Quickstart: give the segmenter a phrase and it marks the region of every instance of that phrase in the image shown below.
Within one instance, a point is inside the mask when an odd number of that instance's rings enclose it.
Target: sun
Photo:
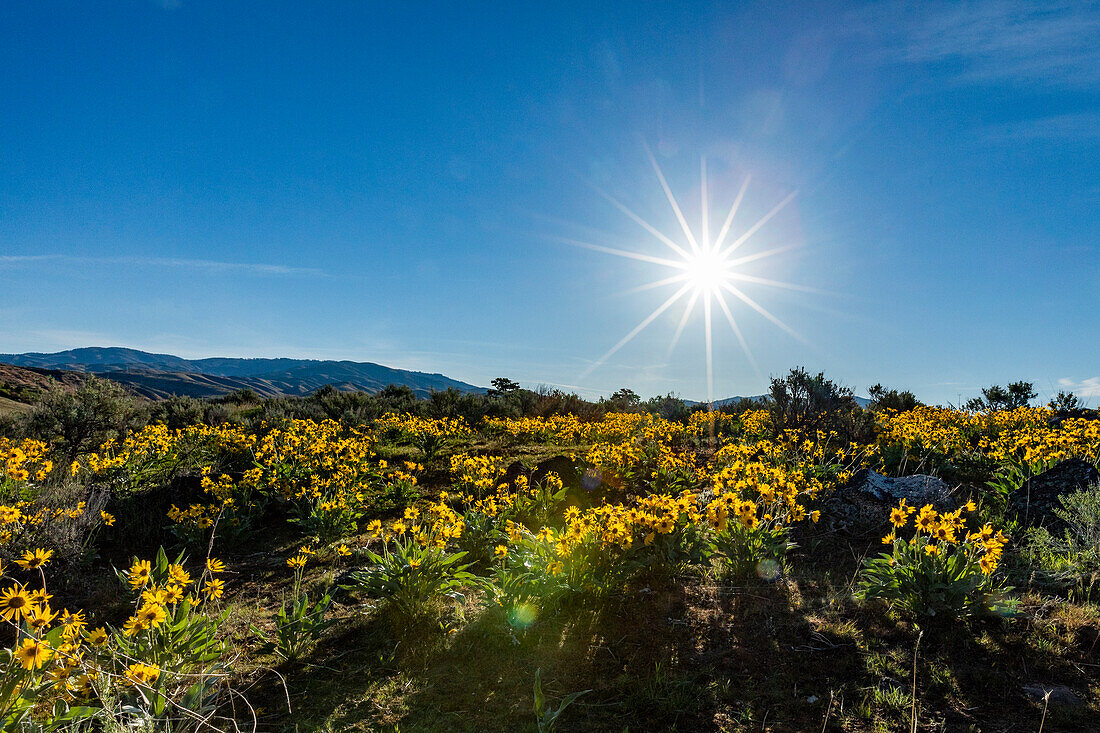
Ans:
[[[730,268],[727,260],[722,258],[718,253],[707,250],[703,250],[692,255],[684,261],[684,280],[693,287],[693,295],[708,296],[719,291],[725,283],[729,282],[729,272]]]
[[[672,255],[663,257],[560,237],[554,238],[566,243],[613,255],[646,262],[666,268],[667,276],[633,289],[634,292],[664,287],[674,287],[675,291],[629,332],[581,374],[582,379],[593,372],[655,320],[679,302],[684,301],[683,311],[669,347],[671,353],[696,310],[702,310],[704,331],[707,401],[712,403],[714,398],[713,324],[715,308],[720,311],[758,377],[762,375],[727,298],[731,297],[800,342],[809,345],[805,339],[746,293],[743,287],[745,283],[812,292],[823,292],[815,289],[753,275],[743,271],[743,265],[764,259],[791,249],[795,245],[785,245],[745,255],[737,251],[796,197],[797,191],[792,191],[763,216],[739,234],[731,237],[736,216],[751,179],[746,177],[716,235],[711,237],[709,203],[705,157],[701,159],[701,225],[696,231],[689,225],[654,156],[646,146],[645,151],[682,231],[674,237],[665,234],[602,189],[594,187],[597,192],[670,250]]]

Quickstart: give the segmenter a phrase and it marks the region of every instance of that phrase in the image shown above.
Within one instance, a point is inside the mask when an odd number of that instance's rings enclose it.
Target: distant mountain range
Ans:
[[[80,382],[78,373],[93,374],[122,384],[135,393],[154,400],[173,396],[214,397],[249,388],[262,397],[309,395],[327,384],[344,391],[376,392],[392,384],[408,386],[417,396],[426,397],[433,391],[457,390],[462,392],[485,393],[486,389],[437,374],[397,369],[369,362],[276,358],[208,358],[191,360],[168,354],[157,354],[121,347],[87,347],[52,353],[0,354],[0,384],[39,388],[42,381],[58,380],[71,385]],[[713,401],[716,407],[746,399],[763,402],[766,394],[747,397],[735,396]],[[38,374],[4,375],[3,364],[35,370]],[[870,400],[856,396],[859,405],[867,406]],[[11,397],[0,388],[0,398]],[[690,406],[702,402],[683,400]]]
[[[713,406],[717,408],[729,404],[735,404],[743,400],[749,400],[755,402],[761,403],[765,402],[769,399],[769,395],[756,395],[747,397],[739,396],[729,397],[714,401]],[[859,406],[866,408],[871,404],[871,400],[863,397],[856,396],[853,398]],[[706,404],[704,401],[683,400],[689,406],[693,406],[701,404]]]
[[[735,404],[745,399],[757,402],[763,402],[769,399],[767,395],[745,396],[735,396],[712,401],[714,407],[720,407],[729,404]],[[707,401],[685,400],[682,401],[690,407],[707,404]]]
[[[452,388],[464,392],[483,393],[485,389],[437,374],[397,369],[369,362],[338,361],[280,358],[210,358],[191,360],[175,356],[114,347],[88,347],[53,353],[0,354],[0,362],[22,367],[90,373],[120,383],[138,394],[154,399],[177,395],[204,397],[223,395],[241,389],[251,389],[263,397],[307,395],[326,385],[333,385],[339,390],[375,392],[391,384],[407,386],[420,396]]]

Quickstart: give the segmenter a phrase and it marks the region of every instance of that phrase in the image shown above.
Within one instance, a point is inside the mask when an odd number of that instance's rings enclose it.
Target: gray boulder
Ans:
[[[1035,525],[1045,526],[1051,529],[1059,529],[1064,525],[1052,511],[1061,505],[1058,500],[1059,496],[1076,492],[1100,482],[1100,474],[1094,466],[1079,458],[1070,458],[1039,474],[1025,481],[1021,488],[1010,497],[1011,504],[1025,522]]]
[[[863,469],[855,474],[846,486],[839,488],[826,500],[822,512],[822,520],[828,530],[858,536],[880,536],[888,532],[890,511],[904,498],[909,506],[919,507],[930,503],[939,511],[947,511],[955,508],[950,487],[939,478],[927,475],[915,475],[896,478],[887,477],[869,469]]]
[[[1041,704],[1049,695],[1049,703],[1053,706],[1059,706],[1076,707],[1082,705],[1084,701],[1073,692],[1068,686],[1056,684],[1029,684],[1022,688],[1025,695],[1030,699]]]
[[[574,461],[566,456],[558,455],[546,459],[540,462],[533,468],[522,461],[518,460],[509,465],[497,485],[512,484],[521,476],[525,476],[532,484],[542,483],[550,472],[557,474],[567,488],[581,488],[581,478]]]

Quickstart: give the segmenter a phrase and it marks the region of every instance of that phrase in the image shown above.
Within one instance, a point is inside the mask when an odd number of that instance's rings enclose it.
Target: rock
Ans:
[[[1025,481],[1021,488],[1010,497],[1010,501],[1025,522],[1058,530],[1065,525],[1052,513],[1055,508],[1060,507],[1059,496],[1076,492],[1096,483],[1100,482],[1100,474],[1094,466],[1079,458],[1070,458],[1039,474]]]
[[[1049,692],[1049,704],[1073,707],[1082,705],[1083,701],[1068,687],[1064,685],[1037,684],[1025,685],[1022,689],[1027,697],[1037,702],[1042,702]]]
[[[155,546],[165,541],[165,527],[170,524],[167,515],[172,506],[185,508],[194,503],[205,503],[211,500],[202,488],[201,475],[196,473],[174,475],[170,481],[136,493],[122,492],[112,492],[105,509],[116,517],[117,524],[111,536],[119,543],[125,543],[129,546]]]
[[[502,476],[498,481],[498,485],[502,485],[506,484],[513,485],[520,476],[530,478],[533,470],[522,461],[516,460],[506,468]]]
[[[937,477],[926,475],[915,475],[896,478],[889,478],[869,469],[864,469],[855,474],[846,486],[840,488],[824,503],[822,521],[829,530],[867,536],[884,534],[888,531],[890,511],[904,498],[910,506],[920,507],[930,503],[939,511],[952,510],[954,506],[949,486]]]
[[[1082,650],[1085,657],[1090,658],[1097,650],[1100,643],[1100,628],[1093,626],[1084,626],[1077,629],[1075,636],[1075,643],[1078,648]]]
[[[578,472],[574,461],[566,456],[558,455],[541,461],[533,469],[522,461],[518,460],[508,466],[499,480],[497,485],[514,484],[515,480],[522,476],[526,477],[533,485],[542,482],[550,472],[556,473],[562,481],[565,487],[572,489],[581,487],[581,478]]]
[[[539,483],[551,472],[556,473],[562,481],[564,486],[570,489],[576,489],[581,488],[581,478],[578,472],[574,461],[566,456],[559,455],[541,461],[536,467],[531,476],[532,483]]]
[[[1075,419],[1078,420],[1100,420],[1100,411],[1092,409],[1079,408],[1068,410],[1060,410],[1047,418],[1046,423],[1049,427],[1059,427],[1067,420]]]

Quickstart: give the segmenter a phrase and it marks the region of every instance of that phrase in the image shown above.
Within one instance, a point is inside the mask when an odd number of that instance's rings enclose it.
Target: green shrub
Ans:
[[[953,512],[938,513],[929,504],[922,508],[913,521],[914,535],[909,539],[898,537],[895,532],[906,527],[916,510],[903,501],[891,514],[894,529],[882,539],[891,551],[865,561],[857,597],[863,599],[879,598],[916,616],[957,618],[987,613],[1007,616],[1014,614],[1015,602],[1006,596],[1010,589],[995,574],[1006,538],[987,524],[975,532],[967,533],[962,513],[974,505]]]
[[[275,633],[271,635],[253,624],[249,629],[265,640],[259,651],[273,653],[282,660],[292,662],[298,659],[336,620],[324,618],[332,602],[332,592],[325,593],[315,602],[311,603],[308,592],[302,589],[302,577],[307,559],[307,554],[300,554],[287,561],[294,570],[294,581],[291,596],[292,600],[289,604],[285,598],[275,618]]]
[[[1030,530],[1028,534],[1027,554],[1038,567],[1041,580],[1087,598],[1093,595],[1100,582],[1100,485],[1094,485],[1068,495],[1058,496],[1060,505],[1052,510],[1065,526],[1060,538],[1044,527]]]
[[[32,410],[24,419],[24,427],[28,434],[58,445],[67,464],[84,452],[96,449],[109,438],[121,438],[144,423],[147,411],[133,396],[117,383],[90,376],[77,390],[71,392],[60,385],[53,385],[34,406]]]
[[[466,600],[460,589],[476,580],[472,574],[465,571],[468,566],[457,564],[465,556],[466,552],[448,552],[431,542],[423,544],[413,537],[397,536],[384,543],[381,555],[366,549],[365,553],[371,564],[368,568],[350,574],[351,583],[340,587],[350,590],[358,591],[387,602],[397,619],[422,618],[430,613],[435,602],[445,597],[457,601]]]
[[[715,533],[713,542],[717,554],[721,556],[730,575],[743,578],[755,574],[768,580],[776,577],[785,565],[787,554],[797,546],[790,538],[790,526],[774,521],[759,522],[750,527],[737,520],[728,522],[724,529]]]

